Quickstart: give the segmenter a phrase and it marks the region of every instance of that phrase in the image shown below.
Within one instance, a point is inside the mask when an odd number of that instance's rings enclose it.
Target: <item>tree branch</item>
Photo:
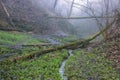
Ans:
[[[56,19],[90,19],[101,18],[105,19],[106,18],[115,18],[112,16],[107,16],[109,17],[101,16],[96,16],[84,17],[60,17],[52,16],[54,17],[49,17],[47,18]]]

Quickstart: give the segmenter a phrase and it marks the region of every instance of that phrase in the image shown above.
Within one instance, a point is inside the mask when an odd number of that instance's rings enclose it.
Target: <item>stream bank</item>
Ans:
[[[65,59],[62,63],[60,69],[59,68],[59,73],[62,79],[63,80],[68,80],[67,76],[64,75],[65,70],[65,66],[67,59]],[[70,56],[73,56],[73,51],[72,50],[68,50],[69,55],[68,59]]]

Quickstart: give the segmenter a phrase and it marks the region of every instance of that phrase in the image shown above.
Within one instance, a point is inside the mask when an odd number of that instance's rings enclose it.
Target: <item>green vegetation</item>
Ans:
[[[24,44],[38,44],[43,43],[47,43],[48,41],[44,39],[37,39],[31,38]]]
[[[18,52],[13,49],[8,48],[3,46],[0,46],[0,56],[2,54],[11,53]]]
[[[44,54],[37,58],[37,57],[32,58],[34,59],[28,60],[19,60],[16,62],[7,61],[3,62],[0,62],[0,80],[2,79],[9,80],[43,80],[44,77],[44,80],[61,80],[60,74],[59,73],[59,69],[61,64],[64,59],[68,58],[67,60],[65,68],[65,74],[68,78],[70,80],[120,80],[120,76],[112,66],[115,64],[109,60],[105,58],[105,54],[101,54],[104,53],[106,49],[104,45],[104,50],[103,47],[94,48],[90,51],[89,52],[81,50],[75,50],[74,52],[74,56],[68,57],[68,51],[66,50],[59,51],[48,53],[50,54]],[[42,50],[51,48],[51,46],[37,47],[38,46],[24,47],[17,49],[13,49],[10,47],[5,46],[4,44],[15,46],[13,45],[32,44],[46,43],[47,41],[43,39],[40,39],[34,38],[26,34],[21,33],[17,32],[10,32],[0,31],[0,44],[3,44],[3,45],[0,46],[0,56],[1,54],[12,53],[21,53],[20,56],[24,56],[26,55],[35,53],[36,51],[40,51]],[[76,36],[69,36],[67,37],[62,37],[64,38],[57,37],[53,37],[54,39],[59,41],[63,43],[69,43],[74,41],[78,39],[77,38]],[[19,56],[17,55],[16,55],[14,56]],[[19,45],[18,47],[20,47]],[[11,57],[13,57],[12,55]]]
[[[68,80],[120,80],[120,75],[116,73],[118,72],[114,71],[116,70],[112,68],[113,62],[111,62],[107,59],[105,59],[105,55],[100,53],[102,52],[98,49],[94,49],[93,51],[89,52],[85,52],[80,50],[76,50],[74,53],[75,55],[69,58],[67,62],[66,63],[65,72],[66,76],[70,79]]]
[[[77,36],[73,35],[69,35],[71,36],[59,37],[54,37],[54,39],[60,41],[62,43],[67,43],[76,41],[78,39]]]
[[[28,48],[24,47],[20,48],[21,46],[19,45],[26,44],[36,44],[43,43],[47,42],[47,40],[41,39],[33,38],[30,36],[26,34],[18,32],[12,32],[0,31],[0,54],[6,54],[10,53],[8,54],[16,53],[25,54],[29,54],[31,51],[31,53],[38,50],[45,48],[46,47],[37,48],[39,47],[26,47]]]
[[[18,61],[17,63],[9,62],[4,62],[0,63],[1,66],[0,67],[1,71],[0,69],[0,79],[11,80],[11,79],[14,80],[33,80],[31,79],[36,80],[42,80],[43,77],[46,80],[51,80],[49,79],[57,80],[61,80],[61,78],[59,72],[59,68],[63,60],[68,57],[68,52],[65,50],[61,51],[61,52],[59,51],[52,53],[44,55],[41,55],[39,58],[27,61]]]
[[[17,32],[12,32],[0,31],[0,44],[7,44],[14,45],[18,43],[19,45],[19,43],[28,44],[36,44],[40,43],[47,42],[46,40],[42,39],[33,38],[30,36],[26,34]]]
[[[68,42],[72,42],[77,40],[77,37],[74,35],[70,35],[72,36],[69,36],[62,38],[62,42],[65,42],[63,41]]]
[[[14,32],[10,32],[0,31],[0,44],[16,44],[16,43],[28,38],[30,38],[28,36],[22,33]]]

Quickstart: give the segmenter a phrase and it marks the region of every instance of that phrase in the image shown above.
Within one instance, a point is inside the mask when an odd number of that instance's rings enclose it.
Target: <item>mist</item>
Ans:
[[[102,16],[106,15],[105,12],[105,6],[106,8],[104,1],[105,0],[75,0],[74,3],[70,17],[77,17],[92,16]],[[46,0],[36,0],[36,3],[34,5],[39,6],[37,7],[41,6],[46,9],[50,10],[50,11],[55,13],[59,15],[57,16],[69,17],[70,9],[72,2],[72,0],[57,0],[57,1],[55,8],[54,7],[55,2],[56,0],[49,0],[49,2]],[[69,19],[68,21],[70,22],[77,31],[77,34],[83,37],[89,36],[94,33],[98,31],[99,29],[99,25],[97,25],[97,23],[95,19]],[[114,14],[114,10],[118,8],[119,4],[119,0],[113,1],[115,0],[111,0],[109,3],[109,14],[110,12],[109,16],[112,16]],[[93,8],[95,15],[93,15],[93,13],[88,9],[85,7],[91,7],[92,10]],[[104,24],[105,23],[103,23],[104,19],[103,19],[99,20],[99,21]],[[48,17],[52,17],[51,15]],[[53,17],[55,16],[54,14]],[[35,2],[34,0],[33,2]],[[37,2],[37,5],[36,4]]]

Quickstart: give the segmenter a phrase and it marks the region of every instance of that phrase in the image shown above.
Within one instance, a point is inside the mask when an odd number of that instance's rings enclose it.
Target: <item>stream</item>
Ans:
[[[14,45],[4,44],[0,44],[0,46],[6,47],[11,49],[12,50],[19,50],[20,53],[21,51],[23,43],[24,45],[28,40],[29,42],[29,38],[27,39],[25,39],[20,42],[18,42]],[[51,35],[43,35],[45,36],[34,34],[33,34],[28,35],[34,38],[39,39],[43,38],[49,41],[50,43],[55,44],[60,44],[60,42],[56,40],[53,39]],[[10,57],[11,57],[15,56],[13,57],[17,56],[17,55],[17,53],[8,53],[0,55],[0,61],[2,61]],[[19,56],[21,53],[18,54]]]
[[[68,77],[64,75],[65,70],[65,66],[67,59],[63,61],[59,70],[59,73],[62,79],[63,80],[69,80],[66,78]],[[69,50],[69,57],[68,58],[71,56],[73,56],[73,51],[71,50]]]
[[[68,80],[67,76],[64,75],[65,70],[65,66],[67,59],[63,60],[63,61],[59,69],[59,73],[62,79],[63,80]],[[54,44],[62,44],[60,42],[52,38],[47,36],[47,40],[51,43]],[[72,50],[68,50],[69,55],[68,59],[70,56],[73,56],[73,51]]]
[[[64,75],[65,70],[65,66],[67,59],[63,60],[63,61],[60,67],[59,71],[60,77],[61,75],[62,80],[69,80],[66,78],[68,77]],[[54,39],[50,36],[46,36],[48,37],[45,37],[50,43],[55,44],[62,44],[60,42]],[[1,55],[0,57],[0,61],[2,61],[5,57],[5,59],[9,57],[15,55],[13,54],[4,54],[6,55]],[[11,47],[17,49],[21,49],[21,46],[17,46],[24,43],[23,42],[18,44],[14,46],[3,45],[6,46],[7,46],[11,48]],[[70,56],[73,56],[73,51],[72,50],[68,50],[69,55],[68,59]],[[39,37],[38,36],[38,38],[39,38]]]
[[[68,80],[67,76],[64,75],[65,70],[65,66],[67,59],[63,60],[63,61],[59,69],[59,73],[62,79],[63,80]],[[47,40],[51,43],[54,44],[62,44],[60,42],[52,38],[47,36]],[[68,50],[69,55],[68,59],[70,56],[73,56],[73,51],[72,50]]]

